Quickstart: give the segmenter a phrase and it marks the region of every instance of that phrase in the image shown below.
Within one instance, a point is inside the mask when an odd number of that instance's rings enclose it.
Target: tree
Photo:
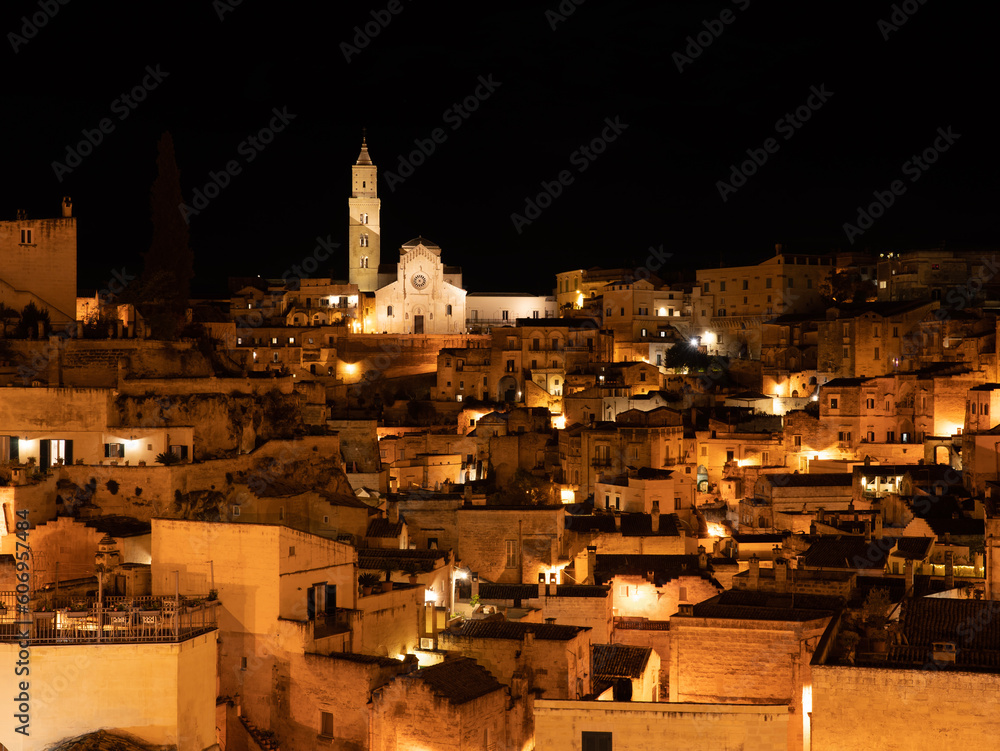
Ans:
[[[831,272],[827,279],[821,283],[819,291],[821,297],[827,306],[839,303],[861,303],[871,300],[877,299],[877,288],[874,282],[862,279],[860,272],[854,268],[838,272]]]
[[[15,327],[14,336],[17,338],[32,338],[37,336],[38,323],[43,322],[47,330],[50,320],[48,309],[39,309],[32,300],[22,309],[19,324]]]
[[[168,131],[161,136],[158,146],[157,171],[150,193],[152,236],[149,251],[144,254],[144,266],[140,281],[129,286],[122,295],[122,300],[136,305],[150,324],[154,335],[166,339],[175,338],[182,327],[189,302],[191,282],[194,276],[193,261],[188,224],[181,210],[184,203],[180,185],[180,174],[177,166],[172,136]]]

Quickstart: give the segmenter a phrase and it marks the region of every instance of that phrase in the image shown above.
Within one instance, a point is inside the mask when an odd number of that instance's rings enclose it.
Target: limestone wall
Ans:
[[[580,702],[537,700],[534,705],[535,727],[535,748],[550,751],[582,751],[582,732],[612,732],[612,749],[616,751],[646,751],[650,749],[670,749],[674,751],[728,751],[735,748],[744,751],[774,751],[787,748],[786,737],[791,716],[786,706],[743,706],[712,704],[691,704],[596,702]]]
[[[826,751],[854,751],[861,748],[882,749],[886,751],[924,751],[933,740],[934,747],[977,748],[1000,735],[1000,716],[997,698],[1000,694],[1000,675],[993,673],[972,673],[953,671],[891,669],[817,665],[812,667],[812,747]]]

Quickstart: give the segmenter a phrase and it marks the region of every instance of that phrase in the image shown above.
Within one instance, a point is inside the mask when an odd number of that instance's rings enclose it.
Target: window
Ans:
[[[889,443],[894,443],[895,441],[895,432],[893,431],[887,431],[887,435],[886,442]]]
[[[874,350],[874,359],[878,360],[880,356],[880,352],[879,347],[875,347]]]
[[[232,516],[235,517],[239,517],[240,515],[240,506],[236,505],[235,504],[232,508]]]
[[[450,304],[446,306],[446,315],[448,316],[452,316],[453,311],[452,304],[451,306]]]
[[[987,404],[983,404],[982,407],[982,415],[987,416],[989,415],[989,405]]]
[[[623,307],[621,308],[620,309],[620,314],[621,316],[625,316],[625,308]]]
[[[241,670],[246,671],[247,669],[247,658],[245,657],[241,657]]]
[[[173,454],[179,457],[183,460],[188,460],[188,445],[169,445],[169,453]]]
[[[875,435],[874,431],[869,431],[867,435],[868,442],[873,443],[875,442]]]
[[[761,466],[767,466],[769,463],[769,452],[761,452]]]
[[[899,337],[898,327],[893,327],[893,331],[892,335],[895,339]]]
[[[612,742],[612,732],[581,731],[581,751],[613,751]]]
[[[701,456],[705,457],[706,455],[707,457],[707,446],[702,446],[701,449]]]
[[[387,306],[386,315],[389,317],[393,317],[393,306],[389,305],[391,306]]]
[[[104,444],[104,456],[108,458],[124,458],[124,449],[125,447],[123,443],[110,443],[108,444]]]
[[[838,407],[838,399],[835,397],[831,397],[830,400],[830,408],[833,409],[837,409]]]
[[[792,278],[788,278],[788,288],[793,288],[794,284],[794,279]]]
[[[870,398],[866,399],[866,408],[869,409],[874,409],[875,405],[875,401],[873,398]]]
[[[509,569],[517,568],[518,564],[518,559],[517,540],[505,540],[505,548],[506,562],[505,567]]]
[[[765,288],[767,289],[771,289],[772,287],[772,278],[769,277],[765,279]]]
[[[725,281],[721,281],[720,284],[719,291],[721,292],[725,292],[726,290],[726,285]]]
[[[507,321],[505,320],[509,320],[509,311],[507,310],[503,310],[502,313],[502,320]]]
[[[801,448],[802,444],[802,435],[793,435],[793,446],[796,448]]]
[[[368,235],[366,234],[361,234],[359,239],[360,241],[360,246],[363,247],[368,247]]]
[[[20,229],[20,244],[32,244],[33,240],[33,229]]]
[[[810,277],[808,280],[807,278],[807,289],[812,289],[812,285],[813,281]]]
[[[849,442],[851,441],[851,431],[839,431],[838,434],[838,441],[842,443]]]
[[[290,557],[294,557],[295,555],[295,546],[289,546],[289,550],[288,555]]]
[[[708,293],[709,291],[710,283],[708,282],[704,282],[703,285],[703,293]]]
[[[515,360],[506,360],[506,372],[511,373],[515,372]]]
[[[321,726],[320,735],[325,737],[332,738],[333,736],[333,714],[329,712],[321,712]]]
[[[606,310],[606,315],[607,317],[611,317],[613,315],[612,310],[612,308],[608,307]]]
[[[873,330],[873,337],[875,338],[879,338],[880,334],[879,333],[879,327],[875,326]]]

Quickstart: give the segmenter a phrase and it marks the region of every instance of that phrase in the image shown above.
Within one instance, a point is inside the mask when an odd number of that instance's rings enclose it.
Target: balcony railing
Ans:
[[[18,605],[13,592],[2,592],[0,596],[0,642],[19,642],[26,635],[31,645],[79,643],[171,642],[182,641],[217,628],[217,600],[186,598],[181,599],[152,597],[130,598],[105,598],[103,606],[99,607],[96,598],[56,598],[52,606],[30,605],[24,609]]]

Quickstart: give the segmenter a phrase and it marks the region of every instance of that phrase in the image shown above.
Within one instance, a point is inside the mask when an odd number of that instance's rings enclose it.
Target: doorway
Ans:
[[[414,315],[414,334],[424,334],[424,315]]]

